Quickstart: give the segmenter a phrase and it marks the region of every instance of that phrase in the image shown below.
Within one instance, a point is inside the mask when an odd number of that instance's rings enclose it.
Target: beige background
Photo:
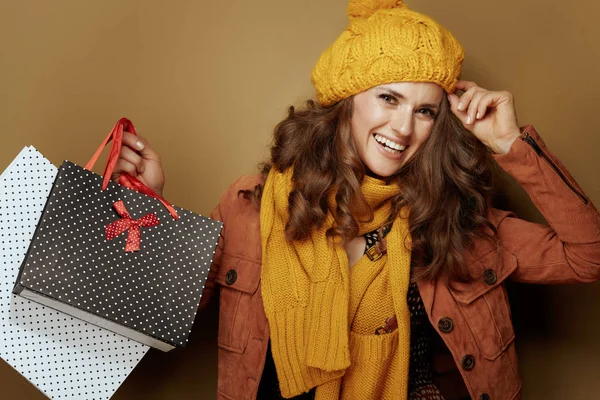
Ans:
[[[119,116],[129,116],[162,156],[167,176],[166,197],[175,204],[207,215],[217,202],[220,194],[238,175],[255,171],[256,164],[265,157],[273,126],[284,116],[285,108],[313,95],[308,75],[319,54],[344,29],[346,0],[244,0],[210,1],[106,0],[0,1],[0,136],[0,170],[5,168],[23,146],[33,144],[56,165],[66,158],[83,165]],[[600,2],[589,0],[568,3],[556,0],[506,0],[501,2],[412,0],[410,6],[433,16],[455,33],[468,52],[462,76],[492,89],[507,89],[515,93],[520,122],[532,122],[595,203],[600,205],[598,110],[600,87],[600,46]],[[600,285],[566,287],[515,286],[511,289],[523,378],[525,399],[596,399],[600,390],[600,319],[598,315]],[[216,375],[216,311],[214,307],[197,319],[190,348],[182,352],[148,354],[113,398],[117,399],[215,399]],[[12,369],[0,361],[0,382],[4,383],[2,398],[42,399],[41,395]],[[539,220],[539,215],[514,184],[506,184],[513,208],[525,218]]]

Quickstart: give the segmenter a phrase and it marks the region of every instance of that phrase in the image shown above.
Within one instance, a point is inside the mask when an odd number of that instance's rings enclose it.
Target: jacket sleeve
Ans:
[[[222,195],[219,204],[213,209],[209,218],[223,222],[223,226],[208,276],[205,285],[199,307],[199,311],[202,311],[207,305],[216,292],[217,288],[216,278],[220,268],[220,262],[223,251],[224,243],[224,239],[226,235],[227,225],[227,216],[232,205],[237,197],[238,193],[237,187],[240,178],[231,185],[229,187]]]
[[[523,129],[521,137],[516,139],[508,153],[494,156],[499,165],[516,179],[548,222],[549,226],[528,222],[515,217],[512,213],[494,210],[493,216],[497,223],[498,235],[504,249],[516,256],[517,266],[511,278],[517,281],[535,283],[563,283],[592,282],[600,279],[600,217],[597,210],[562,164],[547,148],[533,127],[529,125]]]

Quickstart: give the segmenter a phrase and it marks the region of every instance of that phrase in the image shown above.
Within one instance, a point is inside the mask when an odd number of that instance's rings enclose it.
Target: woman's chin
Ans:
[[[396,174],[399,170],[401,166],[393,167],[387,167],[375,166],[371,168],[367,166],[367,175],[371,177],[384,180],[391,177]]]

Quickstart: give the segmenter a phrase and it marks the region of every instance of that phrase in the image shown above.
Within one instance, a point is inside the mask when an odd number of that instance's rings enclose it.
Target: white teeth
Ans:
[[[405,146],[403,146],[388,139],[376,133],[374,137],[377,142],[378,142],[385,145],[390,148],[401,152],[405,150]]]

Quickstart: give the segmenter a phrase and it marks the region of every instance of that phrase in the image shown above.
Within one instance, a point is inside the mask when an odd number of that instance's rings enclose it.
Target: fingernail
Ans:
[[[477,112],[476,117],[476,119],[480,119],[480,114],[481,113]]]
[[[466,122],[468,125],[471,124],[471,116],[468,116]]]
[[[144,146],[144,145],[141,141],[137,141],[136,143],[136,147],[140,150],[143,150]]]
[[[457,107],[458,111],[462,111],[463,110],[463,106],[460,102]]]

